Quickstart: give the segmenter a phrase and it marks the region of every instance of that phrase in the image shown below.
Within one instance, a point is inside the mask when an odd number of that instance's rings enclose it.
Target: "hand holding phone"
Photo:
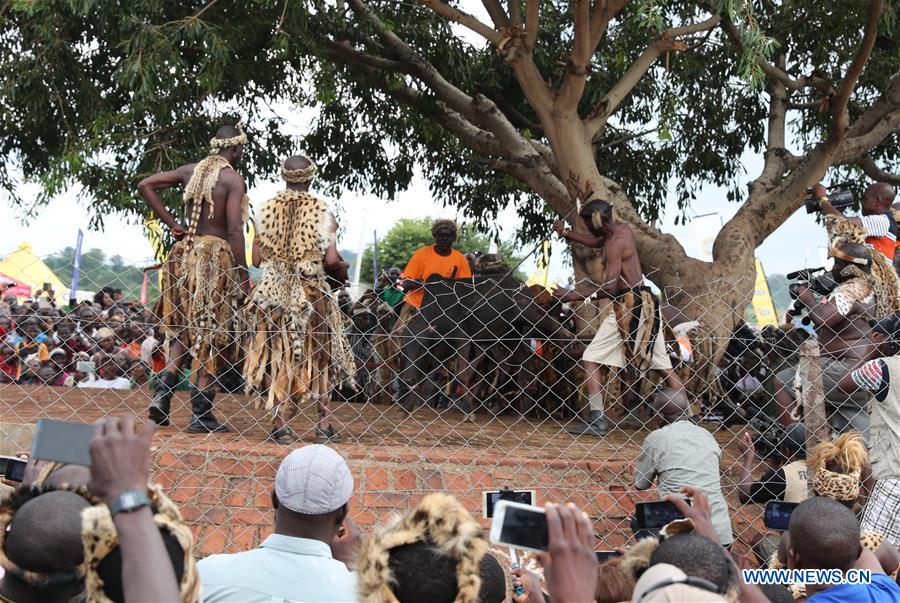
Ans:
[[[19,483],[23,481],[25,469],[27,465],[28,460],[10,456],[0,456],[0,473],[6,480]]]
[[[598,564],[594,549],[596,540],[590,518],[573,504],[564,505],[547,505],[546,514],[549,536],[549,545],[547,553],[538,553],[538,559],[543,566],[548,591],[551,601],[594,601],[597,582]]]
[[[661,528],[675,520],[683,519],[685,517],[672,502],[666,500],[646,503],[637,503],[635,506],[635,515],[638,529],[643,530],[647,529],[654,530]]]
[[[765,527],[771,530],[782,531],[788,531],[791,515],[794,510],[799,504],[795,503],[773,500],[766,504],[764,516],[764,523]]]
[[[489,519],[493,518],[495,505],[501,500],[511,501],[530,506],[536,505],[536,494],[535,490],[493,490],[491,491],[484,491],[482,495],[483,511],[483,516]]]
[[[548,530],[545,512],[543,508],[500,499],[494,507],[494,514],[489,539],[493,543],[530,551],[546,551],[548,546]]]

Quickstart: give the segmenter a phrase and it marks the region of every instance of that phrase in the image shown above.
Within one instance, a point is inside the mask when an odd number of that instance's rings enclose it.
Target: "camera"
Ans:
[[[803,304],[798,302],[799,291],[804,287],[809,288],[816,293],[823,296],[829,295],[837,285],[831,273],[823,267],[808,269],[803,269],[786,274],[786,278],[797,281],[789,285],[789,291],[792,302],[787,311],[788,318],[802,316],[808,310]],[[811,321],[807,315],[801,319],[802,324],[809,325]]]
[[[828,198],[831,205],[837,210],[842,212],[846,209],[852,207],[854,203],[853,195],[851,191],[842,188],[838,188],[829,193]],[[804,204],[806,209],[807,215],[821,211],[821,207],[819,199],[814,196],[812,196],[804,200]],[[812,194],[812,189],[806,189],[808,194]]]
[[[750,424],[758,432],[753,438],[753,445],[757,456],[763,460],[768,460],[775,454],[780,444],[784,438],[784,431],[781,425],[773,421],[758,417],[751,418]]]

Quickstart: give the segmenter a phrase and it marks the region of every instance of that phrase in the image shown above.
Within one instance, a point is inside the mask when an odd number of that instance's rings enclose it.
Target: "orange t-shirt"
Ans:
[[[401,276],[423,282],[431,275],[437,275],[447,278],[453,277],[453,269],[457,268],[456,279],[471,278],[472,274],[466,257],[458,251],[454,250],[447,256],[442,256],[436,253],[433,245],[418,249],[411,258]],[[421,307],[424,296],[424,289],[417,289],[406,294],[405,302],[417,308]]]

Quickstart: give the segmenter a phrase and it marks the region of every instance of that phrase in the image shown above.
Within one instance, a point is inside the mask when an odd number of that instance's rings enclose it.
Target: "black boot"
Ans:
[[[607,421],[602,411],[591,410],[590,413],[590,419],[587,423],[571,426],[566,429],[568,433],[576,435],[588,435],[598,437],[602,437],[606,435],[608,431]]]
[[[170,424],[170,412],[171,400],[178,382],[178,375],[169,371],[163,371],[158,374],[155,386],[154,395],[149,408],[149,420],[154,421],[157,425],[166,426]]]
[[[213,406],[212,402],[216,392],[209,390],[202,391],[198,390],[194,390],[191,396],[192,419],[186,430],[190,433],[202,433],[225,432],[229,431],[228,427],[219,423],[213,414]]]

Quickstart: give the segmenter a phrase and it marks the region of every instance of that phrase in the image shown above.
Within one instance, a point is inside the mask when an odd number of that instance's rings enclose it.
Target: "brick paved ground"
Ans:
[[[419,409],[413,417],[404,417],[397,411],[380,405],[337,404],[335,413],[346,439],[335,447],[347,457],[357,484],[351,504],[353,518],[365,528],[380,524],[393,513],[407,509],[428,492],[443,491],[457,495],[474,514],[481,515],[481,491],[503,487],[538,490],[539,503],[572,501],[586,509],[595,521],[596,532],[604,539],[603,549],[624,544],[630,535],[627,523],[635,502],[658,499],[655,491],[640,493],[632,489],[633,460],[647,431],[614,431],[606,439],[571,438],[556,421],[480,416],[476,423],[460,423],[458,413]],[[194,437],[179,430],[190,420],[185,394],[179,393],[173,407],[173,427],[160,428],[155,439],[155,477],[171,494],[197,537],[199,555],[249,549],[271,532],[273,520],[270,498],[275,472],[286,448],[264,441],[269,426],[262,412],[254,410],[245,396],[220,396],[215,405],[220,418],[227,419],[233,433]],[[0,385],[0,422],[8,424],[30,423],[42,417],[87,421],[128,411],[143,415],[150,397],[142,391],[71,390]],[[737,450],[732,446],[737,434],[724,428],[714,433],[726,449],[722,462],[723,482],[731,505],[735,531],[746,543],[758,533],[762,508],[754,504],[741,508],[734,497]],[[313,414],[309,412],[293,421],[299,434],[311,429]]]

